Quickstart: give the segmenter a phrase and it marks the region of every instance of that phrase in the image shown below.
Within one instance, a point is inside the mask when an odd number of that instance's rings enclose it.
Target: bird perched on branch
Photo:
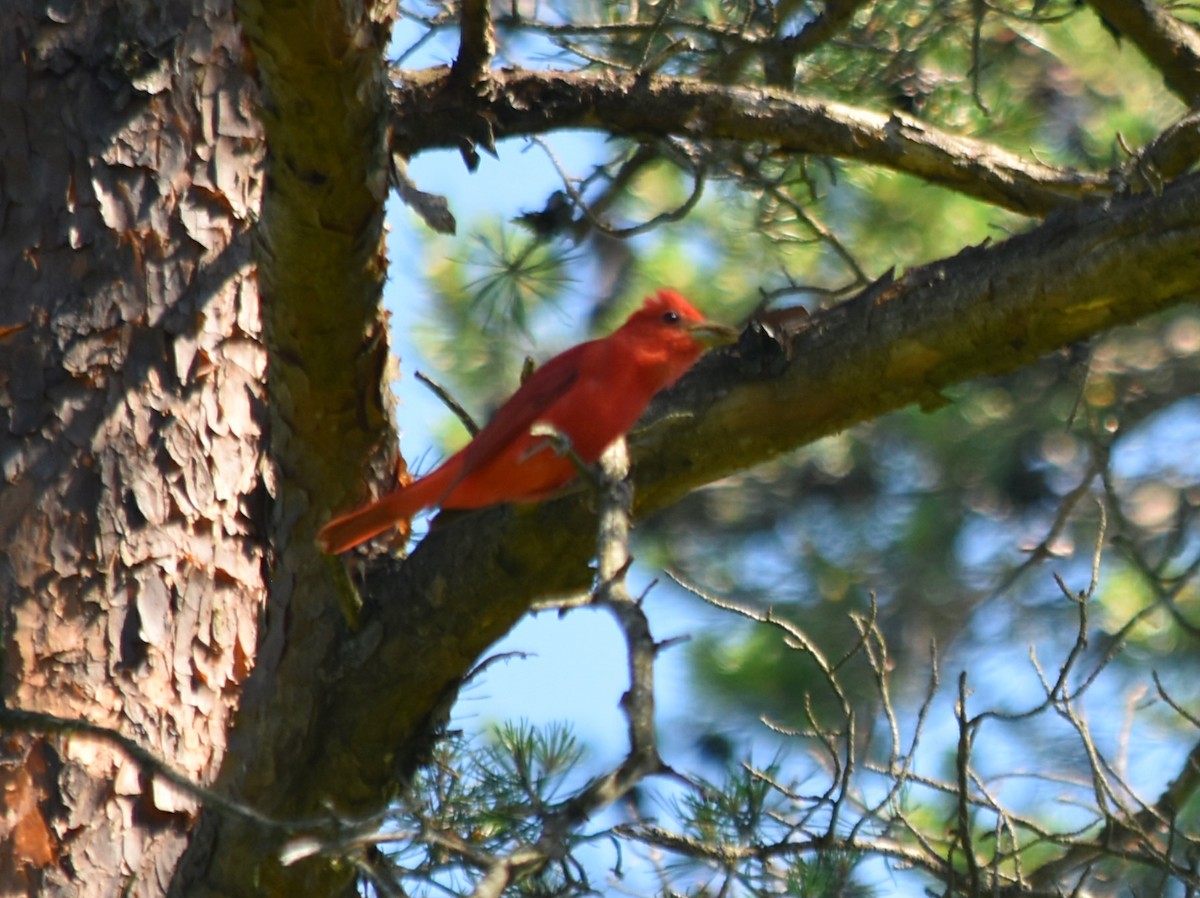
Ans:
[[[594,464],[606,448],[632,428],[655,394],[677,381],[709,347],[734,342],[734,330],[710,322],[676,291],[662,289],[611,334],[567,349],[533,372],[470,443],[430,473],[326,524],[317,535],[318,544],[327,553],[341,553],[408,520],[424,508],[473,509],[508,502],[534,502],[551,496],[576,477],[578,464],[564,452],[563,442],[585,464]]]

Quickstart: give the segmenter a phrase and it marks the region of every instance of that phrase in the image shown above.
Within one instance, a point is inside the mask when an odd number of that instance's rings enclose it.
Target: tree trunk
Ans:
[[[260,204],[263,137],[239,29],[227,2],[165,3],[142,7],[112,0],[66,4],[11,0],[0,35],[0,416],[0,545],[5,706],[93,722],[125,735],[200,783],[211,781],[224,757],[228,730],[253,659],[268,588],[262,533],[267,500],[263,461],[266,362],[258,290],[252,269],[249,225]],[[6,727],[0,771],[4,807],[0,827],[0,887],[5,894],[160,895],[171,877],[197,814],[196,800],[138,766],[108,742],[82,733],[17,733]]]

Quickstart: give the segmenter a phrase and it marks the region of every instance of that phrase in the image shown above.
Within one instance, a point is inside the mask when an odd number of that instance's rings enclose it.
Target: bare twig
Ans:
[[[327,828],[334,822],[330,819],[298,820],[290,821],[273,818],[251,807],[221,794],[199,783],[176,769],[132,739],[112,729],[85,720],[64,718],[39,712],[0,706],[0,732],[36,732],[64,736],[85,736],[99,740],[115,748],[149,774],[160,778],[202,803],[205,807],[222,813],[247,819],[268,829],[292,833],[314,828]]]
[[[957,806],[956,841],[961,848],[961,853],[967,870],[969,893],[975,895],[980,894],[981,874],[975,850],[972,829],[973,823],[970,812],[971,796],[970,784],[971,778],[970,772],[972,745],[978,721],[967,717],[967,673],[962,671],[958,681],[958,696],[955,706],[955,716],[958,723],[958,744],[955,760],[957,779],[956,802]]]
[[[480,428],[471,415],[442,384],[420,371],[417,371],[414,376],[419,381],[427,386],[459,419],[471,436],[475,436]]]
[[[530,140],[544,151],[561,179],[566,193],[588,222],[600,233],[616,239],[626,239],[637,236],[664,224],[679,221],[688,215],[698,203],[703,193],[705,178],[703,168],[695,168],[693,190],[684,203],[675,209],[662,212],[639,224],[621,228],[617,228],[604,221],[583,196],[547,142],[536,136]]]
[[[772,177],[766,173],[760,161],[743,154],[735,163],[735,169],[740,176],[751,183],[759,185],[763,193],[762,202],[765,206],[769,202],[775,207],[784,209],[815,239],[825,244],[839,257],[854,276],[850,287],[861,287],[870,283],[871,279],[853,254],[836,234],[793,196],[784,177]],[[764,229],[769,238],[787,239],[779,234],[780,228],[771,228],[772,221]],[[774,209],[766,207],[761,214],[774,219]]]
[[[1027,551],[1026,559],[1006,575],[985,600],[989,602],[1007,592],[1028,570],[1054,555],[1053,546],[1063,532],[1080,500],[1090,493],[1093,484],[1099,473],[1099,463],[1093,458],[1078,484],[1065,495],[1059,503],[1055,516],[1044,538],[1035,546]]]
[[[402,201],[408,206],[435,232],[452,235],[456,233],[457,223],[449,208],[449,203],[445,196],[425,192],[420,190],[408,174],[406,160],[396,155],[392,157],[391,181]]]
[[[1200,730],[1200,717],[1182,707],[1168,692],[1163,685],[1157,672],[1153,672],[1153,677],[1159,696],[1165,702],[1178,714],[1194,727]]]
[[[566,804],[560,813],[564,823],[582,821],[599,809],[621,798],[641,779],[665,769],[658,753],[654,722],[654,690],[653,665],[658,651],[639,601],[635,601],[626,590],[624,579],[631,561],[627,550],[633,492],[629,476],[629,458],[625,439],[614,442],[600,459],[600,466],[604,476],[599,513],[598,560],[598,585],[594,595],[595,603],[613,614],[625,637],[628,656],[630,686],[620,702],[627,721],[630,746],[626,758],[618,768],[594,781],[591,786]]]
[[[808,20],[798,33],[792,37],[782,39],[779,43],[791,54],[798,55],[809,53],[829,41],[852,21],[855,14],[861,7],[866,6],[869,0],[828,0],[821,11],[814,17]]]
[[[739,871],[748,863],[763,864],[770,858],[822,853],[837,848],[889,858],[924,870],[948,886],[947,894],[1023,896],[1086,895],[1094,883],[1096,864],[1105,859],[1158,870],[1162,880],[1200,886],[1192,859],[1200,846],[1200,838],[1176,825],[1174,813],[1200,789],[1200,745],[1195,746],[1179,773],[1153,805],[1141,800],[1100,750],[1078,705],[1098,674],[1092,670],[1075,686],[1071,677],[1088,644],[1088,606],[1099,590],[1107,520],[1102,508],[1087,585],[1074,592],[1058,577],[1061,590],[1074,607],[1078,622],[1077,637],[1055,676],[1047,676],[1035,665],[1046,696],[1031,709],[1019,712],[988,710],[968,715],[967,674],[960,674],[955,709],[959,738],[953,781],[943,782],[910,769],[921,724],[933,700],[936,678],[934,673],[911,747],[903,760],[896,746],[899,738],[893,726],[893,747],[886,764],[856,763],[855,769],[888,777],[890,788],[884,799],[869,806],[859,801],[864,789],[846,776],[854,762],[852,751],[845,748],[847,761],[841,764],[832,748],[835,740],[854,741],[850,724],[838,733],[813,724],[800,731],[772,725],[781,734],[814,740],[823,757],[832,757],[827,790],[807,796],[780,781],[774,773],[751,770],[751,774],[788,799],[792,807],[773,819],[786,826],[786,834],[776,842],[710,843],[645,825],[618,829],[620,833],[686,857],[703,858],[725,870]],[[1076,829],[1054,831],[1003,806],[998,796],[972,767],[972,756],[980,728],[988,720],[1021,721],[1045,713],[1057,714],[1075,731],[1090,773],[1090,801],[1097,814]],[[778,616],[704,593],[675,579],[714,605],[781,630],[788,645],[808,652],[837,688],[840,661],[831,663],[804,633]],[[955,810],[951,833],[940,834],[911,818],[896,796],[920,787],[950,798]],[[886,651],[870,617],[855,618],[864,651],[886,702]],[[835,825],[819,826],[819,813],[837,817],[839,808],[853,806],[859,815],[846,836]],[[1031,848],[1061,848],[1060,856],[1029,874],[1025,869]],[[1030,776],[1078,790],[1083,784],[1038,770]],[[886,837],[902,831],[903,861]],[[978,829],[990,825],[990,836],[979,838]]]

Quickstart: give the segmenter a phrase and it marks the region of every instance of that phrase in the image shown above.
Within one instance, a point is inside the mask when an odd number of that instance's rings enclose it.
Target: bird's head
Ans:
[[[645,300],[642,308],[633,314],[623,327],[645,335],[647,339],[655,339],[668,346],[678,347],[679,351],[693,350],[697,356],[709,347],[731,344],[737,340],[737,332],[732,328],[709,321],[678,292],[664,288]]]

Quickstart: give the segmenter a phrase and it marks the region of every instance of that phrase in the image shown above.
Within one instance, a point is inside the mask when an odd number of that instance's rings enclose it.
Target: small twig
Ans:
[[[1152,674],[1159,696],[1165,702],[1178,714],[1194,727],[1200,729],[1200,717],[1182,707],[1167,691],[1160,679],[1156,670]]]
[[[1096,540],[1094,544],[1091,571],[1091,576],[1088,587],[1084,596],[1085,601],[1089,601],[1094,597],[1099,586],[1100,572],[1107,529],[1107,515],[1105,505],[1102,501],[1097,500],[1097,506],[1099,517]]]
[[[694,184],[692,192],[682,205],[673,210],[665,211],[642,223],[623,228],[615,228],[600,218],[582,195],[548,144],[539,137],[531,137],[530,141],[544,150],[562,181],[565,191],[590,224],[599,232],[607,236],[618,239],[627,239],[644,233],[663,224],[675,222],[684,218],[695,208],[702,196],[705,182],[704,168],[698,166],[693,170]]]
[[[808,20],[796,35],[778,40],[779,45],[789,53],[797,55],[811,52],[834,37],[837,33],[850,23],[858,9],[866,4],[866,0],[827,0],[820,12],[814,17]]]
[[[981,78],[983,65],[982,58],[982,31],[983,23],[987,10],[987,5],[981,0],[972,0],[972,26],[971,53],[972,63],[970,68],[971,88],[971,96],[977,108],[986,116],[990,116],[990,110],[983,99],[981,92]]]
[[[87,736],[98,739],[115,748],[136,764],[153,775],[161,778],[200,802],[207,808],[232,816],[247,819],[264,827],[289,833],[307,829],[328,827],[333,821],[325,819],[286,821],[273,818],[253,808],[215,792],[174,768],[132,739],[110,728],[81,719],[69,719],[39,712],[0,706],[0,732],[34,732],[64,736]]]
[[[659,4],[660,8],[644,38],[642,52],[638,70],[647,73],[652,72],[657,66],[651,65],[649,58],[654,41],[663,31],[663,24],[674,9],[675,3],[671,0]],[[672,46],[679,42],[675,41]]]
[[[363,856],[362,849],[379,841],[380,821],[376,818],[359,821],[340,820],[333,817],[287,820],[272,817],[200,784],[171,766],[135,741],[114,730],[85,720],[69,719],[27,710],[0,707],[0,732],[16,730],[59,735],[81,735],[96,738],[112,746],[153,776],[159,777],[197,800],[208,810],[248,820],[264,829],[289,837],[280,847],[278,857],[285,866],[318,854],[349,859],[379,887],[382,894],[404,894],[389,890],[394,881],[383,867]],[[392,840],[396,835],[390,834],[382,840]]]
[[[427,386],[460,420],[471,436],[475,436],[479,431],[479,426],[465,409],[450,393],[444,386],[421,371],[417,371],[414,376],[419,381]]]
[[[464,677],[462,683],[466,685],[480,676],[494,664],[515,659],[520,660],[526,660],[532,657],[531,653],[523,651],[510,651],[494,654],[489,656],[474,666]]]
[[[392,184],[403,202],[413,210],[434,232],[452,235],[456,233],[457,224],[454,216],[450,210],[448,201],[445,196],[430,193],[420,190],[408,174],[406,160],[398,155],[393,155],[390,175]]]
[[[840,703],[843,713],[849,715],[852,706],[836,676],[836,667],[845,661],[844,657],[835,666],[809,636],[796,624],[775,614],[773,610],[762,611],[707,592],[686,580],[678,573],[667,571],[668,576],[681,587],[711,605],[720,609],[733,612],[754,622],[768,624],[782,632],[789,648],[797,649],[809,655],[817,665],[831,690]]]
[[[384,898],[408,898],[407,894],[389,865],[383,860],[378,850],[358,853],[355,857],[353,863],[363,877],[371,883],[376,893]]]
[[[1007,575],[988,595],[984,601],[989,602],[1003,595],[1030,569],[1053,555],[1052,547],[1067,525],[1075,508],[1081,499],[1089,494],[1093,483],[1100,472],[1100,464],[1093,458],[1079,483],[1066,494],[1059,503],[1052,523],[1044,538],[1035,546],[1027,552],[1027,558]]]
[[[1192,111],[1160,133],[1129,160],[1126,166],[1126,182],[1131,189],[1137,188],[1131,183],[1134,175],[1141,179],[1142,186],[1159,194],[1164,183],[1182,174],[1194,165],[1200,156],[1200,109]]]
[[[969,880],[969,894],[980,895],[980,873],[971,830],[972,823],[970,815],[970,761],[977,722],[967,716],[967,675],[964,670],[959,676],[957,700],[955,706],[955,716],[958,722],[959,737],[955,761],[957,777],[957,816],[958,842],[961,848]]]
[[[851,288],[864,286],[872,281],[862,266],[836,234],[820,220],[809,213],[805,206],[791,195],[784,175],[773,177],[764,172],[760,161],[743,156],[736,161],[735,169],[742,178],[756,182],[762,187],[765,197],[774,201],[778,206],[788,210],[801,225],[818,241],[828,246],[843,262],[852,273],[854,280]],[[768,236],[772,233],[768,226]]]

